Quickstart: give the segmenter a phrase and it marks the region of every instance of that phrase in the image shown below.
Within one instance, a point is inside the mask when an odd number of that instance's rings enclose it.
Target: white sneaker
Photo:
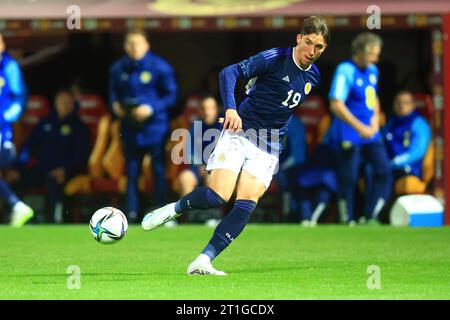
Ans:
[[[304,227],[310,227],[310,221],[305,219],[306,220],[302,220],[301,225]]]
[[[171,220],[167,222],[164,225],[164,227],[168,228],[172,228],[177,227],[178,224],[176,220]]]
[[[175,208],[175,202],[166,205],[160,208],[150,212],[146,214],[142,221],[141,226],[145,231],[149,231],[155,229],[169,221],[173,220],[182,214],[176,213]]]
[[[213,267],[208,257],[202,254],[189,265],[187,269],[187,274],[190,275],[209,275],[224,276],[228,275],[225,272],[217,270]],[[206,258],[202,257],[205,256]]]
[[[28,206],[24,203],[20,201],[20,202],[16,203],[12,209],[11,220],[10,224],[14,227],[21,227],[25,224],[34,216],[34,212],[32,208]]]

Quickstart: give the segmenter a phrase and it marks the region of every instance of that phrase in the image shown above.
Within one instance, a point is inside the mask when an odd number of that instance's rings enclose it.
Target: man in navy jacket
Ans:
[[[169,63],[162,58],[150,52],[150,44],[146,37],[145,33],[139,30],[133,30],[126,33],[124,47],[126,55],[117,60],[110,68],[109,85],[109,101],[114,115],[121,119],[121,133],[126,161],[127,186],[126,193],[126,208],[129,218],[134,222],[137,218],[139,209],[138,200],[138,181],[143,157],[148,153],[151,154],[153,175],[158,196],[155,202],[160,203],[165,202],[167,191],[167,184],[165,176],[165,142],[169,127],[169,121],[168,108],[175,103],[177,95],[177,86],[173,69]]]
[[[79,118],[75,101],[70,91],[62,88],[55,96],[55,106],[50,115],[44,118],[36,125],[20,150],[15,166],[20,170],[12,174],[13,179],[21,178],[20,183],[25,186],[36,187],[44,184],[48,187],[47,203],[54,222],[62,222],[62,201],[64,185],[69,179],[85,170],[90,152],[90,137],[89,129]],[[29,166],[31,158],[35,160],[35,166]]]

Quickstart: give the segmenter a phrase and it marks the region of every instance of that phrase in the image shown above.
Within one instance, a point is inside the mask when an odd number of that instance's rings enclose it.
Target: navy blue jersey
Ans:
[[[320,79],[320,73],[314,64],[303,70],[294,59],[294,48],[274,48],[260,53],[225,69],[221,73],[221,92],[225,108],[236,108],[234,97],[234,91],[235,79],[230,79],[235,75],[249,80],[247,87],[246,97],[237,108],[238,113],[242,120],[243,126],[251,141],[255,142],[252,133],[256,133],[258,146],[262,149],[271,153],[280,152],[281,148],[280,144],[285,134],[293,112],[304,100],[314,87],[318,86]],[[237,68],[237,73],[233,72],[233,68]]]

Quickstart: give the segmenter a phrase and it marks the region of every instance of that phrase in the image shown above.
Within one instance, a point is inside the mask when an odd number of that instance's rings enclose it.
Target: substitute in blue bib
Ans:
[[[391,164],[395,179],[408,175],[412,175],[422,179],[422,172],[423,160],[428,149],[431,139],[431,130],[429,125],[425,119],[416,109],[413,95],[407,91],[401,91],[396,96],[394,102],[394,115],[390,117],[383,131]]]
[[[378,70],[375,64],[378,60],[381,51],[382,41],[378,35],[366,32],[358,35],[352,42],[352,59],[339,64],[334,74],[329,95],[331,110],[334,114],[333,123],[333,139],[337,145],[338,175],[339,186],[338,190],[339,210],[342,222],[349,222],[352,226],[355,222],[354,205],[354,192],[361,164],[370,165],[373,169],[373,192],[367,193],[364,215],[373,222],[377,222],[379,213],[390,195],[389,184],[389,162],[383,141],[379,131],[379,116],[380,108],[377,94]]]
[[[138,199],[138,181],[143,157],[147,154],[151,154],[153,175],[155,183],[155,188],[158,192],[155,196],[155,203],[164,202],[168,191],[165,173],[166,166],[165,155],[165,143],[169,128],[169,119],[168,110],[176,101],[178,89],[173,68],[168,62],[150,51],[150,43],[142,30],[131,30],[126,34],[124,46],[126,54],[111,66],[109,80],[109,101],[113,113],[121,119],[121,134],[126,162],[127,185],[126,194],[126,205],[129,219],[134,222],[137,218],[139,210]]]
[[[15,158],[15,147],[13,143],[13,135],[12,124],[19,119],[25,107],[27,98],[27,92],[19,65],[10,55],[5,52],[5,44],[2,36],[0,33],[0,170],[8,169]],[[22,226],[32,218],[34,214],[33,210],[22,202],[12,190],[5,180],[0,176],[0,197],[10,206],[12,211],[11,218],[11,224],[16,227]]]

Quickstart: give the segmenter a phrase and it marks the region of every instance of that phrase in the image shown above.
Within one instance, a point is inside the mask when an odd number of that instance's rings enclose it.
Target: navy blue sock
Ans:
[[[203,210],[220,206],[226,203],[224,199],[209,187],[198,187],[193,191],[182,198],[176,203],[175,207],[175,211],[178,213],[199,209]]]
[[[0,198],[4,199],[8,204],[12,207],[18,202],[20,201],[16,195],[10,188],[8,184],[1,178],[0,179]]]
[[[251,212],[256,208],[256,202],[249,200],[236,200],[233,208],[222,220],[216,228],[212,237],[208,244],[202,252],[212,260],[218,255],[241,233],[249,219]]]

